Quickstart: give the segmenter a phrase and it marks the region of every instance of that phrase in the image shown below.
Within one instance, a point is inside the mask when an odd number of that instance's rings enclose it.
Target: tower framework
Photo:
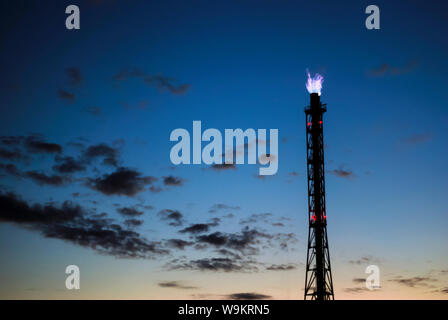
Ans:
[[[327,221],[325,195],[324,147],[323,136],[323,115],[326,111],[326,104],[321,104],[320,97],[317,93],[310,93],[310,106],[305,108],[306,120],[307,155],[308,209],[309,226],[304,298],[314,300],[334,300],[334,295],[327,232]]]

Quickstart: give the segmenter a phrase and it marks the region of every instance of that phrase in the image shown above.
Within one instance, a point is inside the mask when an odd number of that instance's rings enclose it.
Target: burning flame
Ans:
[[[323,80],[324,79],[323,76],[317,73],[313,76],[315,77],[311,77],[310,73],[307,68],[307,74],[308,78],[306,83],[306,87],[309,93],[318,93],[319,97],[321,94],[321,92]]]

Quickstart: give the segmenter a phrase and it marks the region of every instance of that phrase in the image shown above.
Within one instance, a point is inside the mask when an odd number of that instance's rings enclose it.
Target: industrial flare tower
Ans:
[[[327,226],[327,221],[325,195],[324,151],[323,132],[323,115],[326,111],[326,104],[321,104],[319,93],[310,93],[310,106],[305,108],[306,120],[307,160],[309,224],[308,243],[304,299],[316,300],[334,300],[334,295],[328,241],[326,226]]]

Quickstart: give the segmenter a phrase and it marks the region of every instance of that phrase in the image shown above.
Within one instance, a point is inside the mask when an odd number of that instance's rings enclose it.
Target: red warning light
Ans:
[[[320,122],[319,120],[319,124],[322,124],[323,123],[322,119]]]
[[[308,122],[307,125],[310,126],[311,126],[311,122]]]

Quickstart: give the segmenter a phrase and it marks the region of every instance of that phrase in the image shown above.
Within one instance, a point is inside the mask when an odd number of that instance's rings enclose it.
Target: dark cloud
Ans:
[[[0,148],[0,158],[6,159],[9,160],[24,160],[28,158],[27,156],[23,154],[20,150],[15,149],[13,150],[9,150],[4,148]]]
[[[59,89],[58,91],[58,95],[60,99],[65,101],[71,104],[75,101],[75,94],[64,90],[63,89]]]
[[[13,194],[10,193],[6,194],[0,194],[0,222],[13,223],[41,233],[44,237],[59,239],[84,247],[92,249],[99,253],[113,256],[121,258],[151,258],[155,255],[164,255],[169,252],[161,247],[159,243],[149,241],[134,231],[126,229],[119,225],[99,216],[89,216],[82,207],[73,204],[67,201],[60,206],[49,204],[43,206],[38,204],[30,205]]]
[[[225,164],[213,164],[210,168],[217,171],[226,170],[231,170],[229,169],[235,170],[237,169],[235,164],[227,164],[223,163]]]
[[[261,243],[261,239],[270,239],[273,237],[271,235],[261,232],[255,229],[249,229],[249,227],[245,227],[241,232],[237,233],[228,233],[216,232],[206,235],[200,235],[196,237],[196,242],[212,245],[216,247],[221,247],[238,251],[243,252],[247,255],[251,255],[256,254],[259,250],[255,247]]]
[[[133,219],[126,219],[124,222],[125,225],[129,228],[134,228],[142,225],[144,222],[143,220]]]
[[[169,247],[182,250],[187,246],[190,246],[194,244],[195,243],[187,241],[180,239],[170,239],[166,241],[166,245]]]
[[[182,186],[184,181],[185,180],[179,177],[169,176],[165,176],[164,175],[163,180],[164,185],[169,186]]]
[[[114,172],[110,174],[106,174],[101,177],[93,179],[89,179],[87,185],[91,188],[100,192],[106,195],[118,195],[133,196],[140,192],[144,190],[145,185],[151,184],[158,179],[150,176],[144,176],[139,172],[135,170],[123,167],[120,167]]]
[[[24,137],[20,136],[1,136],[0,139],[0,143],[7,146],[13,146],[18,145],[22,143],[24,139]]]
[[[168,91],[175,95],[179,95],[184,94],[189,90],[190,86],[189,84],[176,84],[176,79],[163,76],[161,73],[154,75],[147,74],[143,71],[139,69],[124,69],[114,76],[114,81],[122,81],[126,80],[130,78],[135,78],[140,79],[147,85],[151,87],[155,87],[161,91]]]
[[[55,160],[57,164],[52,167],[53,169],[54,170],[60,173],[64,173],[64,174],[77,172],[84,171],[86,168],[82,161],[76,160],[72,157],[68,156],[66,157],[62,157],[56,156]]]
[[[6,158],[11,160],[16,159],[28,159],[28,157],[22,153],[18,147],[23,147],[28,152],[32,154],[47,153],[62,153],[62,146],[58,144],[45,141],[43,137],[37,133],[33,135],[25,136],[4,136],[0,137],[0,143],[7,147],[6,149],[0,149],[0,157]]]
[[[438,291],[442,293],[448,294],[448,287],[444,288],[443,288]]]
[[[187,233],[196,234],[206,232],[210,231],[209,230],[209,224],[193,224],[179,231],[181,233]]]
[[[149,189],[152,193],[159,193],[164,190],[160,187],[152,185]]]
[[[278,222],[274,223],[272,223],[272,226],[278,227],[282,227],[286,226],[282,223]]]
[[[99,144],[90,146],[84,151],[82,156],[85,161],[89,163],[99,158],[103,158],[103,164],[106,165],[117,166],[118,164],[119,150],[104,143]]]
[[[402,143],[406,145],[411,145],[420,144],[428,142],[432,139],[432,134],[430,133],[424,133],[422,134],[418,134],[407,137],[403,139],[402,138]]]
[[[374,260],[372,257],[366,256],[364,256],[357,260],[349,260],[348,262],[351,264],[358,265],[365,264],[369,264],[375,261]]]
[[[414,287],[427,287],[431,285],[427,282],[435,282],[436,280],[428,276],[416,276],[414,277],[405,278],[401,277],[397,277],[393,279],[388,280],[388,281],[398,283],[398,284],[413,288]]]
[[[215,217],[210,220],[211,222],[208,223],[208,225],[214,227],[214,226],[218,226],[220,224],[221,220],[220,218]]]
[[[83,80],[80,69],[76,67],[70,67],[65,69],[65,73],[68,78],[69,82],[71,85],[78,86],[82,84]]]
[[[218,226],[221,221],[220,219],[215,217],[216,218],[212,218],[210,222],[205,224],[206,223],[202,223],[192,224],[190,226],[183,229],[178,232],[183,233],[197,234],[207,232],[209,231],[210,227],[214,227]]]
[[[221,246],[225,245],[228,241],[228,236],[220,232],[216,232],[211,234],[198,236],[197,239],[200,243],[201,242],[217,246]]]
[[[273,271],[287,271],[296,269],[298,267],[294,264],[274,264],[266,268],[266,270]]]
[[[214,204],[209,210],[208,212],[211,213],[216,213],[217,211],[224,210],[238,210],[241,208],[238,206],[232,206],[224,204]]]
[[[226,297],[227,299],[234,300],[262,300],[271,298],[271,296],[258,293],[250,292],[246,293],[234,293],[227,296]]]
[[[342,166],[337,169],[331,170],[328,171],[329,174],[332,174],[338,177],[344,178],[348,179],[354,177],[354,173],[350,170],[346,169],[345,170]]]
[[[400,75],[412,72],[414,70],[418,67],[418,65],[417,61],[413,60],[412,60],[401,66],[393,66],[390,64],[383,64],[379,66],[368,71],[368,75],[369,75],[373,77],[380,77],[388,75]]]
[[[138,211],[136,208],[132,207],[124,207],[117,209],[117,212],[124,216],[130,217],[134,217],[143,215],[145,213],[142,211]]]
[[[34,136],[28,136],[28,137],[24,139],[24,146],[28,152],[36,154],[39,153],[61,153],[62,151],[62,146],[58,144],[54,143],[50,143],[43,140],[41,136],[36,135]]]
[[[159,282],[158,285],[163,288],[168,288],[185,289],[196,289],[199,287],[185,285],[181,282],[177,281],[166,281],[164,282]]]
[[[175,210],[168,209],[164,209],[164,210],[159,211],[158,215],[160,216],[162,220],[167,221],[168,221],[170,226],[181,226],[183,222],[183,216],[179,211]]]
[[[205,259],[192,260],[187,262],[176,259],[165,266],[170,270],[194,270],[201,271],[224,272],[240,272],[257,271],[258,269],[250,263],[246,261],[243,262],[228,258],[203,258]]]
[[[21,174],[18,168],[13,164],[1,164],[0,162],[0,171],[1,171],[14,176],[21,176]]]
[[[364,278],[354,278],[352,281],[355,283],[365,283],[366,281],[366,279]]]
[[[47,175],[44,173],[36,171],[28,171],[23,174],[23,176],[32,180],[36,183],[42,186],[43,185],[61,186],[65,184],[71,180],[67,177],[58,175]]]
[[[344,292],[356,294],[360,293],[364,293],[370,290],[364,287],[352,287],[350,288],[343,288]]]
[[[239,254],[227,249],[220,249],[215,252],[219,253],[219,254],[227,257],[231,257],[234,260],[242,260],[242,258]]]

